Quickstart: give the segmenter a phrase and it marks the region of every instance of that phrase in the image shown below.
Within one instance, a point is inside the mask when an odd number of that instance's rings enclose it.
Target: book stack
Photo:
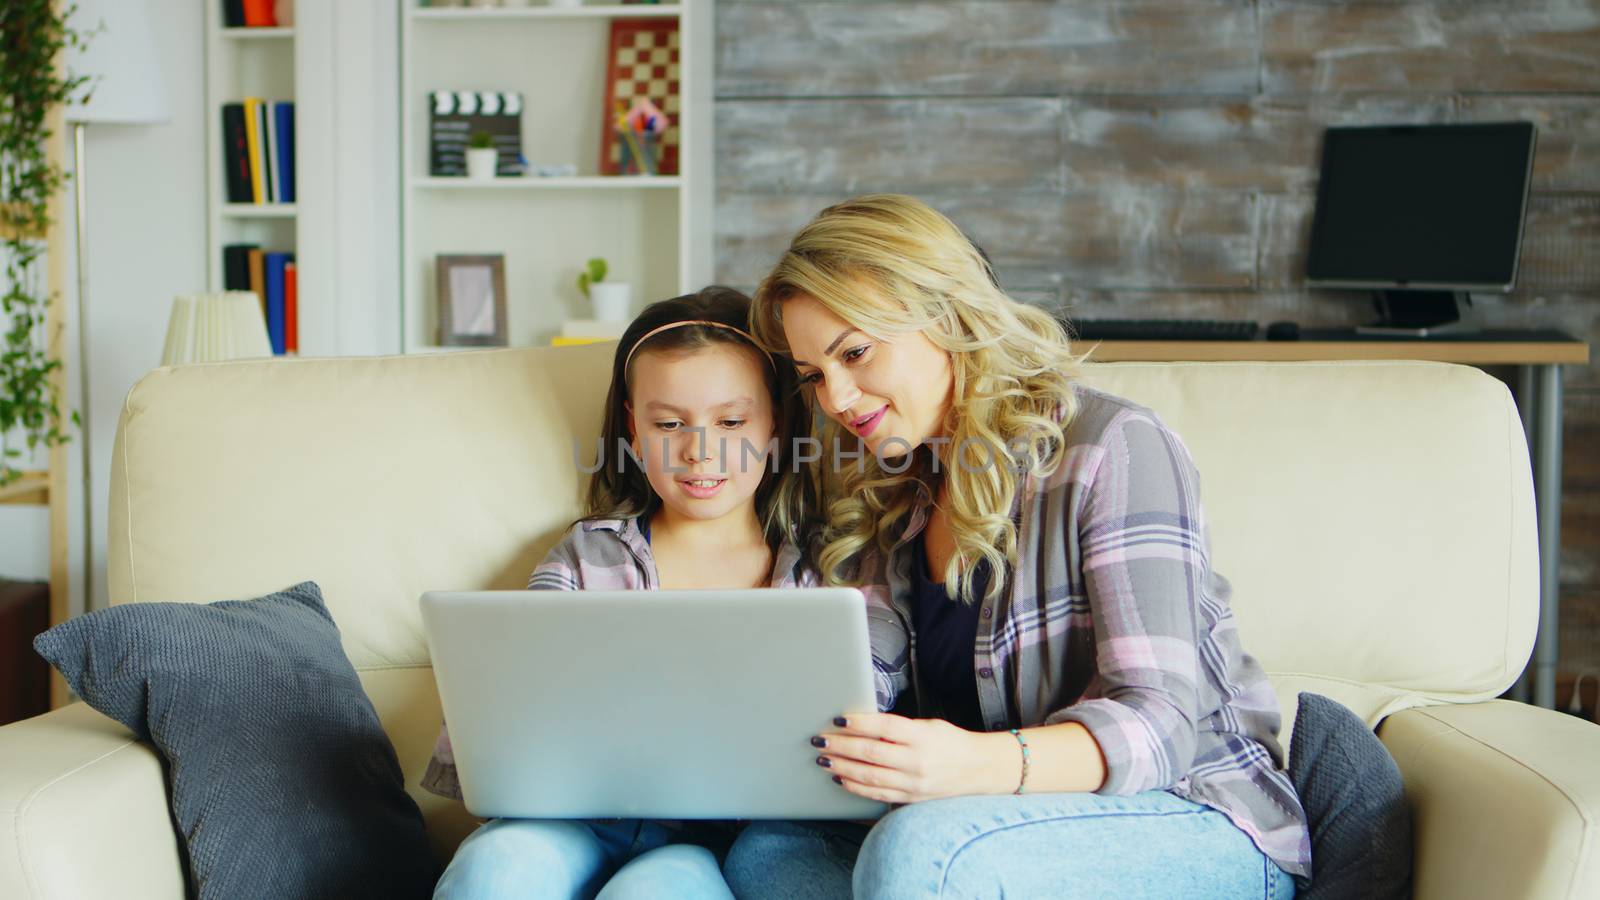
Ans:
[[[261,303],[274,355],[298,354],[298,340],[297,271],[293,254],[281,252],[264,251],[256,244],[231,244],[224,247],[224,288],[230,291],[237,290],[255,292]]]
[[[246,98],[241,102],[224,104],[222,110],[224,169],[226,175],[228,203],[286,204],[295,202],[294,106],[292,102],[268,101],[257,98]]]
[[[552,346],[569,346],[620,340],[630,323],[628,320],[619,321],[592,319],[568,319],[563,322],[560,334],[552,338]]]
[[[225,27],[276,27],[293,25],[293,13],[294,5],[292,0],[221,0]]]

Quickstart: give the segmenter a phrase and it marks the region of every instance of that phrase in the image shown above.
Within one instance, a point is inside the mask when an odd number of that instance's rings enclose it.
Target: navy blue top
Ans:
[[[987,731],[978,698],[974,659],[980,602],[969,603],[947,596],[944,584],[933,582],[928,573],[928,561],[923,537],[913,539],[911,591],[912,623],[916,643],[918,679],[926,696],[919,698],[924,711],[938,711],[941,718],[967,730]],[[974,597],[981,597],[988,584],[988,566],[981,562],[973,577]]]

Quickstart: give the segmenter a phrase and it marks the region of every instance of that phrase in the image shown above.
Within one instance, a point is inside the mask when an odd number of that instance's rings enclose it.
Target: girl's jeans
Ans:
[[[605,820],[581,821],[498,819],[485,823],[463,842],[437,885],[434,900],[469,898],[601,898],[605,900],[631,900],[650,897],[733,900],[713,853],[705,847],[689,843],[670,843],[678,834],[669,827],[647,820]]]

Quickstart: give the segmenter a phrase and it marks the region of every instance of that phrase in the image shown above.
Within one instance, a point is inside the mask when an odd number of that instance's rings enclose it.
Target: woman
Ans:
[[[1181,441],[1149,410],[1078,383],[1078,362],[1054,318],[1004,296],[981,252],[947,219],[913,198],[876,194],[828,208],[800,232],[755,296],[751,331],[766,348],[789,355],[842,451],[825,454],[823,575],[832,583],[886,583],[905,632],[902,647],[874,646],[874,656],[893,658],[900,705],[919,719],[879,713],[836,720],[837,732],[816,736],[817,762],[846,791],[901,806],[874,826],[755,824],[737,840],[723,869],[738,896],[821,896],[861,896],[1293,896],[1292,876],[1311,871],[1304,814],[1282,767],[1276,699],[1261,668],[1240,646],[1226,580],[1212,570],[1196,471]]]

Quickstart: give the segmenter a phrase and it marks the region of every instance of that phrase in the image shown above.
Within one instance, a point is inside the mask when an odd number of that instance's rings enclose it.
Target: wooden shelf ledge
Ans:
[[[0,504],[49,506],[49,473],[41,471],[24,472],[20,479],[0,488]]]
[[[667,18],[681,16],[683,8],[682,4],[662,4],[634,3],[626,4],[565,6],[533,5],[521,7],[443,7],[413,9],[410,14],[417,22],[449,22],[528,19],[598,19],[621,18]]]

